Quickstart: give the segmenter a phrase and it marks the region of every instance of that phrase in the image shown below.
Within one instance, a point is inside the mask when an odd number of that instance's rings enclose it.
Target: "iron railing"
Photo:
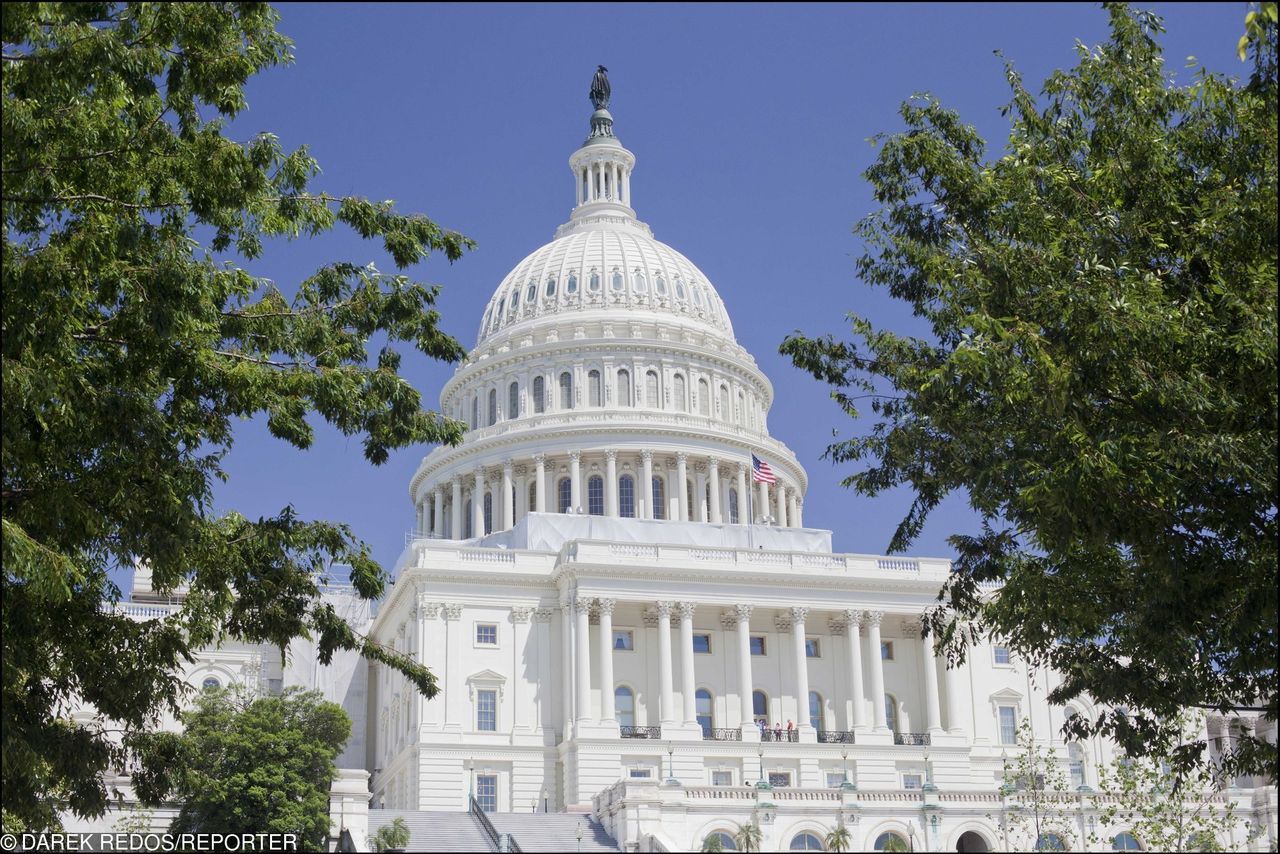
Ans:
[[[897,745],[903,745],[926,746],[930,745],[931,741],[929,733],[895,733],[894,742]]]
[[[766,729],[761,730],[761,740],[764,742],[799,742],[799,737],[798,730]]]
[[[840,743],[851,744],[855,742],[855,733],[852,731],[831,731],[819,730],[817,736],[818,743]]]
[[[475,797],[470,794],[468,811],[475,817],[482,830],[490,841],[495,851],[504,852],[513,852],[513,854],[522,854],[522,851],[511,834],[498,832]]]
[[[661,726],[625,726],[619,726],[621,738],[656,739],[661,738]]]
[[[703,740],[728,741],[741,741],[741,730],[737,728],[708,728],[703,731]]]

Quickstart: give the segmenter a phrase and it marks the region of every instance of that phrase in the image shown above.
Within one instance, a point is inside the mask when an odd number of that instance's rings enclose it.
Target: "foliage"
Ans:
[[[723,843],[720,833],[711,833],[706,836],[703,841],[700,850],[706,854],[718,854],[724,850]]]
[[[123,813],[113,824],[113,830],[122,833],[151,833],[154,819],[154,810],[143,807],[134,807]]]
[[[329,836],[329,790],[336,773],[335,759],[351,735],[351,721],[339,705],[324,700],[320,692],[288,688],[280,695],[257,698],[244,689],[207,691],[197,699],[194,709],[181,715],[184,733],[160,732],[142,737],[170,760],[163,768],[143,771],[133,777],[140,801],[153,806],[169,791],[184,802],[169,831],[173,833],[296,833],[302,850],[325,850]]]
[[[1218,793],[1226,782],[1220,769],[1201,766],[1178,782],[1156,759],[1120,757],[1100,773],[1099,788],[1106,797],[1100,811],[1104,824],[1131,832],[1149,850],[1180,852],[1219,849],[1216,840],[1232,838],[1234,829],[1241,828],[1241,839],[1249,835],[1242,827],[1244,820],[1234,814],[1236,804]],[[1204,715],[1192,714],[1178,718],[1186,742],[1193,741],[1204,725]]]
[[[763,836],[761,828],[755,823],[751,822],[739,825],[733,837],[738,850],[745,852],[759,851],[759,847]]]
[[[876,137],[882,149],[866,173],[880,207],[857,226],[866,251],[856,264],[862,280],[906,301],[931,328],[928,339],[889,332],[851,314],[854,342],[792,334],[780,349],[826,384],[845,413],[856,418],[858,397],[868,396],[877,421],[867,434],[836,442],[827,451],[835,463],[866,462],[843,482],[867,496],[909,485],[914,499],[888,548],[905,550],[945,495],[959,491],[984,520],[981,535],[950,537],[958,558],[928,624],[953,663],[985,632],[1001,636],[1033,666],[1052,666],[1064,679],[1048,696],[1057,705],[1086,693],[1114,711],[1091,721],[1072,719],[1073,736],[1109,735],[1133,753],[1169,753],[1179,775],[1201,761],[1203,743],[1180,745],[1169,721],[1182,707],[1261,707],[1275,720],[1277,641],[1277,122],[1274,69],[1243,86],[1203,71],[1186,87],[1166,81],[1155,15],[1110,4],[1111,39],[1094,49],[1078,45],[1079,65],[1051,75],[1037,99],[1009,65],[1011,135],[1004,155],[989,161],[977,131],[928,95],[904,104],[905,133]],[[1246,772],[1274,774],[1276,745],[1245,737],[1231,761]]]
[[[1042,850],[1051,833],[1065,843],[1073,837],[1072,813],[1077,803],[1071,792],[1067,777],[1053,747],[1041,748],[1032,731],[1029,718],[1024,717],[1018,724],[1015,756],[1004,758],[1002,792],[1005,804],[1000,820],[1015,850]]]
[[[364,455],[377,465],[396,447],[461,439],[461,426],[423,408],[418,394],[398,373],[397,342],[406,342],[432,358],[456,362],[465,350],[438,328],[437,288],[357,263],[331,262],[286,292],[238,265],[259,258],[269,239],[321,235],[341,222],[365,238],[378,238],[398,269],[439,252],[452,262],[473,244],[421,216],[397,214],[392,203],[333,197],[307,189],[319,168],[304,148],[289,153],[267,132],[242,142],[224,136],[224,123],[245,108],[244,82],[263,68],[291,61],[289,41],[275,31],[276,14],[265,4],[5,3],[3,7],[3,443],[3,807],[32,828],[53,827],[55,799],[79,815],[101,815],[108,800],[100,772],[136,761],[135,736],[179,704],[183,690],[178,674],[194,651],[230,638],[285,647],[293,637],[313,636],[326,664],[336,650],[357,650],[406,674],[427,697],[437,692],[429,670],[356,634],[317,594],[333,562],[351,566],[350,581],[366,599],[380,596],[387,576],[345,525],[300,520],[288,506],[272,519],[212,514],[211,491],[238,420],[264,414],[270,433],[300,449],[311,445],[313,414],[347,435],[363,435]],[[102,603],[120,598],[108,573],[146,561],[158,591],[188,590],[182,610],[166,619],[138,623]],[[102,712],[91,726],[70,718],[80,700]],[[387,342],[371,364],[367,346],[374,337]]]
[[[889,833],[880,850],[884,852],[907,852],[911,850],[909,843],[902,839],[902,837],[895,833]]]
[[[824,844],[828,850],[838,852],[843,852],[849,849],[851,845],[851,836],[847,827],[842,823],[825,835]]]
[[[403,817],[396,817],[390,825],[381,826],[370,839],[370,844],[374,851],[381,852],[393,849],[403,849],[407,847],[412,837]]]

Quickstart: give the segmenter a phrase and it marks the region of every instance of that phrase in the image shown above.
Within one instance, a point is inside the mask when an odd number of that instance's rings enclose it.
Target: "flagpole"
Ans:
[[[754,461],[753,459],[752,472],[752,477],[747,488],[748,506],[748,534],[749,548],[754,550],[754,542],[753,535],[754,523],[753,496],[755,483],[754,476]]]

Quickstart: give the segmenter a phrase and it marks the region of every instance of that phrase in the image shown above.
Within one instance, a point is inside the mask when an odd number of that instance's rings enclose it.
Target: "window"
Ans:
[[[890,694],[885,694],[885,707],[886,725],[892,732],[897,733],[898,729],[897,702],[895,697]]]
[[[568,372],[564,372],[559,376],[560,400],[560,408],[563,410],[571,410],[573,407],[573,382],[572,375]]]
[[[791,786],[791,781],[792,777],[791,772],[787,771],[781,772],[772,771],[768,773],[768,782],[774,788],[786,788]]]
[[[628,474],[623,474],[619,480],[619,513],[622,518],[635,518],[635,491],[634,478]]]
[[[599,292],[601,282],[599,273],[593,270],[590,275],[589,280],[589,288],[591,292]]]
[[[653,409],[660,408],[658,375],[653,371],[646,372],[646,406]]]
[[[621,273],[615,268],[612,274],[611,281],[611,287],[616,292],[621,292],[624,288],[624,279]]]
[[[711,693],[705,689],[698,689],[695,694],[696,706],[696,719],[701,728],[704,738],[710,738],[714,724],[713,709],[713,701]]]
[[[840,771],[826,771],[826,784],[827,788],[839,788],[847,781],[844,772]]]
[[[603,477],[599,475],[592,475],[588,480],[588,512],[592,515],[604,515],[604,492]]]
[[[483,535],[493,531],[493,506],[492,493],[486,492],[483,497],[483,522],[484,530],[480,533]]]
[[[633,690],[626,686],[618,686],[615,690],[615,716],[620,726],[635,727],[635,702]]]
[[[513,419],[518,417],[519,413],[519,386],[518,382],[513,382],[509,384],[508,406],[505,415],[507,419]]]
[[[557,485],[558,509],[558,513],[568,513],[571,507],[572,493],[572,486],[569,478],[564,477],[559,480]]]
[[[478,646],[498,646],[498,628],[496,624],[482,623],[477,623],[475,627],[475,644]]]
[[[533,405],[535,413],[543,413],[545,410],[545,380],[542,376],[534,377],[533,384]]]
[[[663,480],[660,477],[655,475],[652,480],[652,518],[661,520],[666,518],[665,509],[665,501]]]
[[[643,273],[637,270],[633,274],[633,288],[636,293],[642,294],[647,292],[647,282]]]
[[[676,280],[676,294],[679,300],[683,300],[686,298],[686,294],[685,289],[683,284],[680,280]]]
[[[532,304],[536,298],[536,284],[531,281],[528,285],[526,293],[526,303]]]
[[[222,687],[219,678],[212,676],[207,676],[202,680],[201,687],[203,691],[216,691]]]
[[[537,504],[536,500],[537,488],[537,484],[536,480],[529,485],[527,500],[527,508],[528,512],[537,512]]]
[[[739,391],[737,407],[738,423],[746,427],[746,413],[744,393]]]
[[[710,388],[708,383],[703,379],[698,379],[698,411],[701,416],[710,416]]]
[[[617,629],[613,631],[613,644],[612,648],[615,650],[630,651],[634,650],[634,634],[632,630],[624,629]]]
[[[487,425],[491,426],[497,422],[497,404],[496,389],[490,389],[488,393]]]
[[[1011,661],[1009,648],[1005,646],[993,646],[993,660],[996,665],[1010,665]]]
[[[732,786],[734,783],[733,776],[733,772],[729,770],[713,770],[711,773],[711,785],[716,786]]]
[[[513,312],[518,308],[520,301],[520,291],[518,287],[512,290],[510,304]]]
[[[600,407],[602,404],[602,380],[600,371],[596,370],[591,370],[588,374],[588,405],[594,407]]]
[[[658,295],[665,296],[667,293],[667,287],[666,282],[663,276],[660,273],[655,280],[655,290]]]
[[[545,296],[549,297],[553,297],[556,292],[557,283],[555,277],[549,277],[547,280],[545,290]]]
[[[1117,851],[1138,851],[1142,850],[1141,846],[1136,837],[1127,830],[1116,835],[1112,841],[1112,850]]]
[[[890,661],[894,660],[894,647],[892,641],[882,641],[881,646],[881,656],[882,660]]]
[[[789,850],[806,851],[825,851],[822,841],[815,834],[808,832],[803,832],[794,837],[789,846]]]
[[[693,646],[693,652],[698,653],[710,654],[711,650],[711,636],[708,634],[695,634],[692,636]]]
[[[767,655],[767,648],[766,637],[762,635],[754,635],[750,637],[750,654],[754,656],[762,656]]]
[[[728,494],[729,516],[729,523],[734,524],[739,523],[739,497],[736,488],[731,488]]]
[[[622,369],[617,372],[616,399],[619,406],[624,407],[630,407],[632,404],[632,396],[630,376],[629,371]]]
[[[1017,741],[1017,711],[1015,706],[998,706],[998,718],[1000,743],[1006,745],[1014,745]]]
[[[497,812],[497,775],[491,774],[478,774],[475,779],[475,796],[480,809],[485,812]]]
[[[910,850],[908,840],[898,833],[890,832],[886,832],[879,835],[876,839],[873,848],[876,851],[905,851]]]
[[[809,723],[815,730],[824,731],[823,701],[821,695],[817,692],[810,692],[809,697]]]
[[[730,420],[731,410],[729,391],[727,386],[722,385],[720,388],[719,398],[720,418],[724,420]]]
[[[646,767],[630,767],[628,770],[628,775],[630,779],[651,779],[653,774],[653,769]]]
[[[674,389],[674,405],[677,411],[683,412],[687,411],[686,386],[685,378],[680,374],[676,374],[673,381]]]
[[[478,397],[473,397],[471,403],[471,414],[470,425],[472,429],[475,429],[479,423]]]
[[[821,658],[821,652],[820,639],[816,638],[806,638],[805,643],[805,653],[807,658]]]
[[[1085,785],[1084,762],[1084,749],[1079,742],[1073,740],[1067,742],[1067,748],[1069,763],[1069,770],[1072,788],[1078,788]],[[1065,714],[1067,722],[1077,716],[1078,712],[1074,709],[1068,708]]]
[[[707,835],[701,849],[703,851],[714,850],[729,851],[734,851],[738,850],[732,835],[722,831],[717,831]],[[718,846],[712,840],[713,839],[717,840]]]
[[[473,511],[472,502],[469,497],[465,503],[464,534],[464,538],[471,538],[473,535]]]
[[[578,284],[577,274],[571,273],[567,279],[566,288],[566,292],[569,294],[574,294],[577,292]]]
[[[1057,834],[1051,833],[1043,833],[1038,837],[1034,850],[1039,851],[1065,851],[1066,849],[1064,842]]]
[[[490,689],[481,689],[476,692],[476,730],[492,732],[496,730],[497,691]]]
[[[911,790],[918,790],[922,788],[923,781],[921,773],[915,772],[907,772],[902,774],[902,784],[904,789]]]
[[[764,691],[756,690],[752,693],[753,715],[753,720],[759,724],[768,725],[768,698]]]

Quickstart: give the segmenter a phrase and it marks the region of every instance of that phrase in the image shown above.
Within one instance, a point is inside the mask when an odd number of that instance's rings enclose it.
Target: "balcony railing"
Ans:
[[[741,730],[737,728],[708,728],[703,731],[703,740],[726,741],[741,741]]]
[[[657,739],[661,738],[661,726],[620,726],[620,734],[622,738],[653,739]]]
[[[765,729],[761,731],[761,740],[764,742],[799,742],[799,734],[798,730]]]
[[[894,742],[897,745],[903,745],[926,746],[930,745],[931,741],[929,733],[895,733]]]
[[[851,744],[855,742],[855,733],[852,731],[818,731],[818,743],[840,743]]]

